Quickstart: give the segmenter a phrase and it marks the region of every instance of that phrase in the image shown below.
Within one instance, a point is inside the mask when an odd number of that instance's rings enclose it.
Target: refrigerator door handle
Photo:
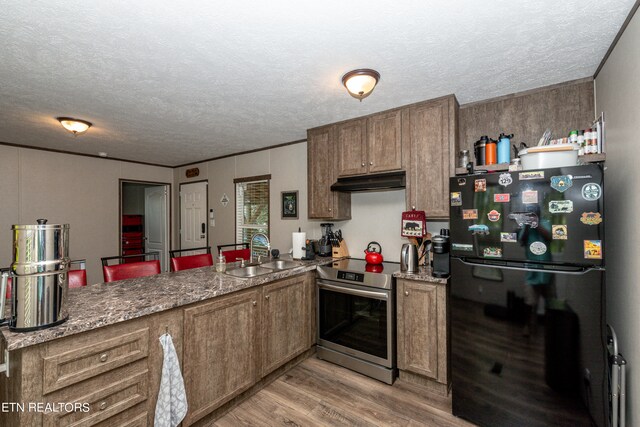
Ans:
[[[467,265],[474,266],[521,271],[534,271],[546,273],[558,274],[581,275],[585,274],[591,271],[604,271],[604,267],[595,266],[581,267],[577,267],[573,270],[555,269],[536,268],[535,265],[527,263],[517,263],[511,262],[509,266],[506,262],[497,262],[488,264],[486,263],[470,261],[465,258],[453,256],[452,259],[456,259]],[[521,264],[521,266],[517,266],[512,264]]]

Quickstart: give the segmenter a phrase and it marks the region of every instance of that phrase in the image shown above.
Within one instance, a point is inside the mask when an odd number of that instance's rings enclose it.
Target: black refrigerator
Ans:
[[[604,222],[603,165],[593,164],[560,168],[480,174],[455,177],[450,180],[451,286],[452,395],[453,413],[481,426],[606,426],[608,418],[607,366],[605,337]]]

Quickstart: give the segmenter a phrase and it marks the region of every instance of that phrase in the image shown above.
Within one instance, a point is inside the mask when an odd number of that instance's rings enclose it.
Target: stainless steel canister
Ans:
[[[54,326],[63,322],[68,318],[66,303],[68,287],[69,253],[69,225],[47,224],[47,219],[39,219],[37,225],[13,225],[13,261],[10,273],[12,280],[11,317],[9,323],[10,329],[16,331],[29,331]]]

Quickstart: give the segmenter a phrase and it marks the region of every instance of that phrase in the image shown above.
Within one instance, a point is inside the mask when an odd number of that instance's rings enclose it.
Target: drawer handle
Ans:
[[[409,296],[409,292],[407,291],[405,291],[405,296]]]
[[[104,363],[105,362],[108,360],[108,353],[105,353],[101,354],[99,358],[100,362]]]
[[[99,408],[101,411],[107,408],[108,405],[106,401],[102,401],[99,405]]]

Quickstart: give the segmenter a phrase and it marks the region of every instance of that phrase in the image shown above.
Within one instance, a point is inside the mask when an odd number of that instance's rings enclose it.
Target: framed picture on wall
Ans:
[[[281,199],[282,219],[298,219],[298,191],[282,191],[281,194]]]

